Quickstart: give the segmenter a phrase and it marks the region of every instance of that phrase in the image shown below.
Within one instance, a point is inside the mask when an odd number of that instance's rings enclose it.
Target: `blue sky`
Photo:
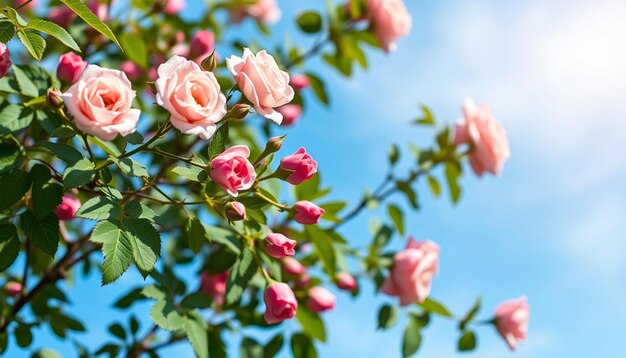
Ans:
[[[411,1],[407,4],[415,20],[411,36],[401,41],[397,52],[388,56],[372,50],[370,69],[346,80],[312,62],[308,63],[333,84],[330,89],[333,100],[331,108],[309,107],[300,123],[290,130],[283,152],[287,154],[303,145],[318,160],[325,184],[333,186],[337,196],[357,200],[364,189],[376,185],[383,176],[389,144],[415,142],[428,146],[431,132],[407,125],[417,113],[417,103],[427,103],[440,121],[452,122],[459,117],[461,100],[467,95],[487,104],[508,130],[513,154],[501,177],[476,178],[468,174],[463,180],[464,194],[458,206],[452,207],[447,199],[433,200],[421,185],[423,209],[407,217],[409,232],[416,237],[432,239],[441,245],[440,273],[433,285],[433,295],[461,315],[479,294],[483,299],[482,317],[487,319],[498,302],[526,294],[531,306],[529,338],[514,355],[520,357],[561,357],[616,356],[626,350],[626,342],[621,334],[626,315],[623,299],[626,295],[626,214],[624,177],[626,166],[621,155],[626,149],[625,131],[626,95],[626,3],[618,0],[574,1],[561,0],[453,1]],[[318,348],[322,356],[398,356],[403,324],[386,332],[375,331],[377,308],[392,299],[372,296],[370,287],[364,284],[363,294],[355,301],[340,293],[336,310],[324,314],[330,339]],[[96,347],[103,339],[108,319],[118,314],[108,308],[122,286],[135,286],[140,277],[132,271],[115,284],[100,289],[97,275],[75,284],[72,295],[75,311],[81,319],[93,322],[92,331],[79,337],[82,343]],[[422,356],[453,357],[457,335],[453,324],[436,318],[424,335]],[[510,354],[491,327],[480,327],[478,357],[502,357]],[[383,212],[366,214],[343,228],[342,233],[356,244],[369,242],[368,219]],[[279,0],[286,20],[297,11],[321,5],[322,1],[295,2]],[[35,346],[49,346],[72,356],[69,346],[55,340],[45,331]],[[275,41],[294,29],[291,25],[277,25]],[[169,353],[192,354],[187,346],[172,347]],[[137,309],[136,316],[146,316],[147,305]],[[193,14],[193,0],[186,12]],[[403,198],[393,198],[404,205]]]

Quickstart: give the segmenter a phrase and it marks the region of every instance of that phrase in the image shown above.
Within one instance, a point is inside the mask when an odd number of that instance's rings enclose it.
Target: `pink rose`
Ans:
[[[336,277],[337,287],[343,290],[350,291],[354,291],[357,289],[357,285],[356,281],[354,277],[348,273],[344,272],[340,272]]]
[[[310,85],[310,81],[308,76],[300,74],[296,74],[291,76],[291,86],[297,90],[300,91],[309,87]]]
[[[282,122],[283,116],[274,109],[290,102],[294,96],[294,90],[289,84],[289,74],[279,68],[273,57],[263,50],[254,55],[248,48],[244,48],[243,58],[235,56],[226,59],[227,67],[232,74],[240,89],[243,94],[253,105],[257,113],[279,124]]]
[[[113,140],[118,134],[125,136],[135,132],[140,113],[138,109],[131,108],[133,100],[137,94],[131,89],[131,84],[125,74],[121,71],[102,68],[96,65],[88,65],[79,80],[61,95],[68,110],[73,117],[77,127],[87,133],[106,141]]]
[[[412,26],[412,19],[405,6],[402,0],[368,0],[368,12],[367,16],[374,26],[375,33],[381,45],[386,52],[390,52],[395,51],[396,47],[395,42],[400,38],[409,34]]]
[[[295,124],[298,120],[302,113],[302,108],[300,105],[292,104],[287,104],[276,109],[283,117],[283,121],[280,125],[287,126]]]
[[[55,208],[55,213],[59,220],[64,221],[68,221],[74,219],[75,214],[82,205],[79,199],[71,195],[64,195],[62,198],[62,202]]]
[[[311,178],[317,171],[318,163],[308,154],[307,154],[305,149],[301,147],[293,154],[282,159],[281,158],[280,167],[285,170],[294,171],[286,180],[293,185],[297,185]]]
[[[313,203],[308,201],[299,201],[294,204],[294,209],[296,210],[296,214],[294,216],[295,221],[303,225],[310,225],[317,224],[319,220],[326,211]]]
[[[59,59],[59,64],[56,71],[58,79],[63,82],[71,85],[75,83],[80,78],[88,63],[82,59],[82,57],[78,55],[73,52],[68,52],[68,53],[61,55]]]
[[[495,313],[495,325],[498,332],[504,339],[511,350],[515,350],[518,342],[524,341],[527,337],[527,333],[529,317],[529,306],[526,297],[522,296],[521,298],[512,300],[506,301],[497,306]]]
[[[292,256],[296,253],[294,249],[297,243],[295,240],[290,239],[283,235],[278,233],[273,233],[266,236],[266,240],[268,244],[265,248],[267,254],[275,258],[283,258],[288,256]]]
[[[223,118],[227,111],[226,98],[222,93],[216,78],[212,72],[204,71],[194,62],[179,56],[174,56],[165,63],[160,65],[158,69],[158,78],[156,82],[157,93],[156,98],[158,104],[169,111],[171,115],[170,120],[173,126],[179,129],[182,133],[196,135],[206,140],[212,137],[216,130],[216,124]]]
[[[172,15],[176,14],[180,11],[185,8],[186,5],[185,0],[167,0],[167,3],[163,11],[164,11],[165,14]]]
[[[307,272],[307,268],[301,263],[296,259],[292,257],[287,257],[282,260],[282,266],[284,271],[288,274],[294,276],[300,276],[306,273]]]
[[[456,123],[455,142],[458,145],[465,143],[471,144],[472,146],[469,156],[469,161],[472,168],[475,173],[480,176],[485,172],[495,174],[499,174],[502,170],[504,164],[510,156],[510,152],[507,135],[505,130],[499,122],[495,119],[486,105],[481,105],[478,109],[472,99],[466,99],[463,104],[463,115],[465,116]]]
[[[202,30],[195,33],[191,39],[190,50],[190,58],[198,58],[202,60],[212,53],[214,49],[215,45],[215,37],[214,33],[206,30]]]
[[[229,221],[237,221],[246,220],[246,210],[245,205],[239,202],[234,201],[226,204],[225,209],[225,214]]]
[[[17,282],[8,282],[4,288],[7,295],[11,297],[15,297],[21,294],[23,289],[23,285]]]
[[[247,190],[252,186],[256,178],[256,173],[252,164],[248,160],[250,153],[249,148],[245,145],[238,145],[230,148],[214,158],[210,164],[211,168],[210,177],[231,195],[235,197],[238,195],[238,191]]]
[[[49,12],[48,16],[50,20],[56,23],[62,27],[67,29],[72,21],[78,16],[70,9],[67,6],[61,5],[60,6],[52,7]]]
[[[10,52],[7,47],[4,43],[0,42],[0,78],[4,77],[12,65],[12,63],[10,59]]]
[[[281,11],[276,0],[256,0],[256,3],[252,5],[246,5],[240,6],[232,10],[233,22],[239,22],[247,16],[253,17],[259,21],[265,23],[275,23],[281,18]]]
[[[431,289],[431,282],[437,271],[439,252],[439,247],[433,241],[427,241],[417,242],[413,239],[410,239],[405,249],[395,254],[394,259],[394,265],[390,275],[384,282],[381,288],[382,292],[392,296],[398,296],[400,299],[400,304],[404,306],[417,302],[423,302],[429,294]]]
[[[201,274],[201,291],[211,297],[217,305],[222,305],[224,300],[224,295],[226,291],[226,285],[229,273],[228,271],[227,271],[213,275],[211,275],[207,272],[203,271]]]
[[[142,76],[142,71],[138,64],[137,64],[132,61],[128,60],[123,62],[120,66],[120,70],[124,72],[131,81],[138,81]]]
[[[319,313],[329,310],[334,308],[336,299],[334,295],[326,289],[320,286],[315,286],[309,290],[308,294],[308,298],[306,302],[307,307],[314,312]]]
[[[292,290],[286,283],[271,283],[266,289],[264,293],[264,301],[266,306],[265,319],[268,324],[272,324],[280,322],[287,319],[291,319],[295,316],[298,305],[298,303]]]

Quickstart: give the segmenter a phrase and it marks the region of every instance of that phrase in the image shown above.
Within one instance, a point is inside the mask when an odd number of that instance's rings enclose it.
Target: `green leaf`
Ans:
[[[228,122],[223,123],[217,130],[213,137],[209,147],[209,158],[212,159],[226,150],[226,143],[228,139],[229,133],[229,129]]]
[[[459,330],[464,331],[468,323],[472,321],[472,320],[479,311],[481,306],[481,298],[477,297],[476,301],[472,307],[468,312],[461,320],[459,323]]]
[[[26,324],[19,324],[15,330],[14,332],[18,346],[25,348],[29,347],[31,345],[33,338],[30,328],[30,326]]]
[[[396,323],[398,314],[397,313],[397,307],[386,304],[381,307],[378,314],[378,329],[386,329],[392,327]]]
[[[148,51],[145,40],[141,37],[137,35],[128,32],[124,32],[120,37],[121,45],[128,59],[136,63],[144,69],[148,67]]]
[[[133,257],[138,268],[144,277],[145,278],[153,269],[158,257],[160,256],[161,244],[160,235],[148,220],[142,219],[131,219],[123,222],[124,227],[126,228],[125,235],[128,236],[132,247]]]
[[[6,19],[0,19],[0,42],[5,43],[9,42],[15,34],[15,26],[10,20]]]
[[[305,307],[300,307],[297,309],[296,316],[297,320],[299,321],[304,332],[309,336],[317,339],[323,342],[327,341],[326,340],[326,332],[323,320],[321,319],[319,315],[313,312]]]
[[[191,344],[198,358],[209,358],[209,353],[208,339],[207,332],[208,328],[206,322],[202,316],[196,312],[191,312],[185,321],[184,327],[187,337]]]
[[[52,349],[44,348],[35,352],[31,357],[32,358],[61,358],[61,355]]]
[[[324,82],[317,76],[311,73],[306,74],[309,79],[310,84],[311,88],[316,96],[323,104],[328,105],[329,103],[329,99],[327,91]]]
[[[310,338],[306,335],[302,333],[294,333],[291,338],[291,348],[294,358],[317,358],[317,352],[313,343]]]
[[[39,220],[31,211],[26,211],[21,215],[20,220],[21,227],[25,234],[30,239],[32,243],[50,256],[54,257],[58,247],[59,237],[59,221],[55,214],[51,213]]]
[[[458,163],[452,163],[448,162],[445,166],[445,174],[450,194],[450,197],[453,203],[458,202],[461,192],[461,188],[458,182],[459,177],[460,179],[461,173],[461,169]]]
[[[44,39],[40,35],[33,31],[25,30],[21,30],[16,33],[19,39],[25,47],[31,56],[38,61],[41,61],[44,51],[46,47],[46,43]]]
[[[404,357],[408,357],[412,355],[417,352],[420,347],[422,339],[420,329],[421,331],[421,327],[415,319],[411,318],[408,321],[404,331],[403,338],[402,352]]]
[[[40,92],[36,85],[32,82],[26,73],[22,70],[20,66],[14,66],[13,69],[14,73],[22,94],[28,97],[38,97]]]
[[[170,331],[180,330],[185,324],[186,320],[185,316],[180,313],[177,308],[169,298],[157,300],[151,310],[150,315],[155,324],[164,329]]]
[[[69,164],[73,164],[79,161],[84,158],[86,159],[80,152],[71,146],[61,143],[45,142],[40,145],[44,147],[49,150],[53,153],[59,158]]]
[[[124,212],[129,218],[138,219],[145,219],[154,222],[155,217],[157,216],[156,212],[146,205],[145,203],[137,201],[130,201],[125,204]]]
[[[123,327],[118,323],[116,323],[109,326],[108,329],[111,334],[123,340],[126,339],[127,334]]]
[[[389,204],[388,209],[388,214],[391,219],[393,222],[400,235],[404,235],[404,221],[402,212],[400,208],[393,204]]]
[[[20,105],[10,104],[2,109],[0,112],[0,134],[11,134],[18,135],[31,125],[35,117],[35,112],[31,109]],[[14,66],[14,70],[19,67]]]
[[[10,208],[24,196],[31,186],[30,177],[28,173],[20,170],[9,171],[11,172],[0,173],[0,199],[0,210],[4,210]]]
[[[264,354],[263,346],[253,339],[249,337],[244,337],[241,344],[241,358],[262,358]]]
[[[94,179],[96,172],[94,163],[87,159],[88,158],[83,158],[73,164],[67,166],[64,172],[64,185],[65,189],[75,188],[86,184],[90,182]]]
[[[311,34],[319,32],[322,28],[322,19],[321,15],[317,12],[313,11],[306,11],[298,16],[296,20],[299,27],[303,32]]]
[[[283,345],[284,341],[284,337],[282,333],[280,333],[275,336],[265,345],[263,355],[264,358],[272,358],[276,356],[281,349]]]
[[[396,183],[396,187],[403,193],[404,193],[409,202],[413,208],[418,209],[419,205],[417,201],[417,195],[413,189],[410,185],[410,184],[404,181],[399,181],[397,182]]]
[[[34,182],[32,189],[32,201],[33,211],[38,218],[42,218],[53,211],[62,202],[63,192],[63,188],[62,186],[51,181],[46,181],[44,182]]]
[[[221,336],[219,329],[212,328],[209,332],[208,336],[209,348],[209,357],[214,358],[226,358],[226,348]]]
[[[422,113],[422,117],[419,118],[414,121],[414,125],[415,124],[427,125],[432,126],[436,124],[436,122],[433,115],[431,111],[427,106],[423,105],[420,106]]]
[[[17,257],[19,253],[20,249],[20,244],[18,235],[17,230],[13,224],[9,223],[0,224],[0,272],[2,272],[11,266]]]
[[[181,300],[180,305],[189,308],[196,309],[194,308],[202,309],[210,307],[211,301],[210,297],[206,293],[202,292],[193,292],[186,296]]]
[[[88,24],[96,30],[117,44],[121,48],[119,42],[113,33],[108,26],[101,21],[81,0],[59,0],[66,5],[71,9]]]
[[[228,306],[238,301],[242,294],[257,271],[257,264],[254,258],[254,253],[248,248],[243,248],[228,277],[226,289],[225,301]]]
[[[458,350],[461,351],[471,351],[475,349],[477,344],[477,338],[474,332],[472,331],[465,331],[459,339],[458,342]]]
[[[422,308],[429,312],[434,313],[440,315],[444,317],[453,317],[453,315],[444,305],[439,302],[435,300],[430,298],[426,298],[426,299],[423,303],[419,304]]]
[[[107,196],[97,196],[90,199],[83,204],[78,210],[75,215],[78,218],[97,220],[118,219],[121,215],[121,209],[118,202]]]
[[[336,255],[332,238],[329,234],[317,226],[312,225],[308,225],[305,229],[308,237],[312,240],[317,255],[322,262],[324,269],[329,276],[330,277],[334,277],[336,272]]]
[[[208,176],[206,171],[199,168],[195,166],[185,167],[179,166],[172,169],[171,172],[181,176],[186,179],[191,181],[200,182],[204,182],[207,180]]]
[[[141,164],[134,160],[130,158],[124,158],[120,159],[113,157],[108,158],[115,163],[122,171],[124,173],[131,176],[136,177],[149,177],[148,170]]]
[[[33,19],[28,22],[27,28],[39,31],[47,34],[57,39],[70,48],[74,51],[81,52],[80,48],[69,33],[62,27],[51,21],[44,20],[40,19]]]
[[[92,233],[90,240],[96,243],[102,244],[102,251],[104,256],[102,284],[104,285],[113,282],[123,274],[127,269],[132,261],[133,255],[132,245],[128,236],[124,234],[124,230],[119,223],[111,221],[102,221],[96,225]]]
[[[189,243],[190,248],[197,254],[208,240],[208,237],[204,226],[197,217],[188,217],[185,228],[186,233]]]
[[[439,183],[436,178],[435,178],[432,176],[428,176],[428,183],[432,193],[433,193],[434,196],[439,197],[441,193],[441,188]]]
[[[21,165],[23,158],[23,154],[21,146],[14,137],[8,136],[10,137],[0,137],[0,173],[5,172],[14,168]]]

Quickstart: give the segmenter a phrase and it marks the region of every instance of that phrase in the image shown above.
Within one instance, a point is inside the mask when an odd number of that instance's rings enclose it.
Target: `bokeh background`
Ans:
[[[418,103],[428,104],[439,121],[451,122],[459,118],[461,100],[468,95],[489,104],[497,118],[507,127],[513,154],[500,177],[477,178],[467,174],[462,181],[464,190],[460,203],[454,208],[446,198],[432,199],[425,186],[420,187],[422,210],[407,217],[408,232],[418,238],[435,240],[441,247],[440,272],[434,283],[432,295],[458,314],[466,312],[479,294],[484,301],[480,318],[489,318],[497,302],[526,294],[532,307],[528,341],[514,354],[518,357],[567,357],[618,356],[626,351],[623,323],[626,319],[626,187],[624,183],[626,142],[626,2],[619,0],[476,0],[406,1],[415,21],[411,36],[399,42],[398,51],[389,55],[370,50],[370,70],[356,72],[351,80],[341,77],[315,60],[306,64],[330,82],[331,108],[309,105],[301,122],[289,130],[284,155],[303,145],[319,162],[324,183],[333,187],[337,196],[357,201],[364,189],[375,186],[383,178],[390,144],[429,143],[432,132],[409,124],[418,114]],[[373,296],[373,288],[362,282],[362,293],[356,301],[339,291],[336,310],[323,314],[328,328],[328,343],[318,346],[321,357],[391,357],[399,355],[403,321],[388,331],[375,331],[378,306],[393,299]],[[81,343],[94,348],[107,339],[106,326],[112,317],[127,317],[111,308],[122,286],[133,287],[143,280],[132,270],[113,285],[100,287],[98,273],[69,287],[76,315],[90,322],[90,332],[79,336]],[[228,30],[232,38],[255,39],[269,47],[286,38],[312,44],[316,38],[299,36],[288,19],[301,10],[324,7],[323,0],[278,0],[284,12],[283,21],[272,27],[272,38],[263,37],[249,24]],[[461,354],[455,352],[457,333],[453,323],[436,318],[426,332],[420,354],[427,357],[453,357]],[[512,355],[490,325],[479,328],[479,345],[474,357],[499,357]],[[368,220],[378,212],[370,212],[345,226],[341,232],[354,243],[369,243]],[[33,347],[51,347],[68,357],[76,355],[70,342],[60,342],[43,329]],[[165,356],[191,357],[192,350],[183,343],[163,352]],[[183,16],[195,18],[202,1],[189,0]],[[240,336],[228,336],[232,356],[237,356]],[[146,318],[150,304],[135,305],[135,315]],[[248,334],[263,342],[267,334],[254,330]],[[7,357],[27,356],[13,347]],[[217,49],[224,56],[229,56],[233,49]],[[402,246],[406,238],[395,238],[395,245]],[[189,282],[199,280],[190,269]],[[284,347],[280,356],[289,355]]]

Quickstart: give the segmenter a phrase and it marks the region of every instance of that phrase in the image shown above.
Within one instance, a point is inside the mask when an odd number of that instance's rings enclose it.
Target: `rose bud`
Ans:
[[[57,77],[63,82],[70,85],[75,83],[81,76],[88,64],[86,61],[85,61],[78,55],[73,52],[68,52],[68,53],[61,55],[59,60],[59,64],[57,68]]]
[[[501,172],[505,163],[510,156],[510,152],[507,135],[505,130],[499,122],[495,119],[486,105],[481,105],[478,109],[472,99],[466,99],[463,104],[463,118],[456,123],[455,138],[455,144],[459,145],[466,143],[473,145],[469,157],[470,165],[475,173],[480,177],[485,171],[496,175]]]
[[[356,281],[354,277],[348,273],[344,272],[342,272],[336,275],[336,283],[338,288],[344,290],[348,291],[353,292],[357,289],[357,285]]]
[[[526,340],[529,317],[529,306],[526,297],[522,296],[521,298],[512,300],[506,301],[497,306],[495,313],[494,323],[498,332],[504,339],[511,350],[515,350],[519,341],[520,342]]]
[[[309,290],[308,294],[308,298],[306,302],[307,307],[314,312],[319,313],[329,310],[334,308],[336,299],[334,295],[326,289],[320,286],[315,286]]]
[[[267,143],[265,151],[272,153],[279,151],[282,147],[283,142],[285,137],[285,135],[281,135],[283,136],[278,136],[270,138]]]
[[[202,69],[206,71],[213,71],[217,68],[218,64],[218,60],[217,55],[213,51],[209,56],[202,60],[201,65]]]
[[[283,258],[289,256],[293,256],[295,252],[296,241],[288,238],[282,234],[276,233],[268,234],[266,238],[268,244],[265,248],[267,254],[275,258]]]
[[[12,65],[12,63],[10,59],[10,52],[6,45],[4,43],[0,42],[0,78],[4,77]]]
[[[310,225],[317,224],[319,220],[326,211],[313,203],[308,201],[299,201],[294,204],[294,208],[296,212],[294,216],[295,221],[301,224],[306,225]]]
[[[284,272],[290,275],[295,276],[300,276],[306,273],[307,272],[307,268],[303,265],[296,259],[292,257],[287,257],[282,260],[282,265]]]
[[[405,250],[398,251],[394,256],[394,263],[390,276],[386,279],[381,287],[382,292],[392,296],[398,296],[400,299],[400,305],[405,306],[417,302],[421,303],[427,298],[430,293],[431,287],[431,282],[437,271],[439,255],[439,249],[438,245],[431,241],[416,242],[414,239],[410,239]]]
[[[186,0],[167,0],[167,3],[164,9],[164,13],[168,15],[174,15],[178,13],[180,11],[186,6],[185,1]]]
[[[368,0],[367,7],[368,11],[367,16],[373,25],[375,34],[384,50],[388,53],[395,51],[396,47],[395,42],[400,38],[409,34],[412,26],[412,19],[410,14],[407,10],[402,0]]]
[[[63,94],[59,91],[55,90],[48,90],[47,97],[47,99],[46,99],[48,107],[52,109],[56,109],[61,108],[63,104],[63,100],[61,96]]]
[[[292,290],[286,283],[271,283],[266,289],[264,293],[264,301],[266,306],[265,319],[268,324],[272,324],[280,322],[287,319],[291,319],[295,317],[296,312],[298,305],[298,303]]]
[[[8,282],[5,287],[5,291],[8,296],[13,297],[20,295],[22,293],[23,287],[21,283],[15,282],[11,281],[13,282]]]
[[[239,202],[234,201],[226,204],[225,209],[225,215],[229,221],[237,221],[246,220],[246,209],[243,204]]]
[[[307,154],[305,149],[301,147],[294,154],[284,157],[280,162],[280,168],[294,172],[285,179],[293,185],[297,185],[311,178],[317,171],[318,163],[308,154]]]
[[[76,213],[81,206],[81,203],[79,199],[71,195],[64,195],[61,204],[58,205],[55,210],[55,213],[59,220],[64,221],[69,221],[73,219]]]
[[[279,68],[274,58],[264,50],[260,51],[255,55],[247,48],[244,49],[243,57],[232,56],[226,60],[226,64],[243,94],[252,104],[258,114],[267,118],[279,124],[283,121],[283,116],[274,109],[288,103],[293,99],[295,93],[293,89],[289,84],[289,74]]]
[[[123,62],[120,66],[120,70],[124,72],[131,81],[138,81],[142,76],[142,71],[138,64],[132,61],[128,60]]]
[[[245,145],[238,145],[230,148],[214,158],[210,164],[211,169],[210,176],[212,179],[232,196],[236,197],[239,191],[250,189],[256,180],[256,173],[252,164],[248,160],[250,153],[249,148]]]
[[[204,293],[212,298],[217,305],[222,305],[224,301],[224,297],[226,290],[226,285],[229,273],[228,271],[227,271],[213,275],[211,275],[207,272],[203,271],[201,274],[201,283],[200,290]]]
[[[195,59],[196,58],[200,58],[204,59],[206,57],[214,51],[215,41],[215,35],[211,32],[206,30],[202,30],[195,33],[191,39],[190,48],[190,57]]]
[[[292,104],[288,104],[278,108],[277,111],[283,115],[283,120],[281,124],[283,126],[287,126],[294,125],[298,120],[302,113],[302,108],[300,105]]]
[[[227,116],[229,118],[240,119],[244,119],[248,114],[250,110],[251,106],[246,104],[239,104],[239,103],[234,105],[228,113]]]
[[[308,88],[310,85],[310,81],[308,76],[300,74],[296,74],[291,76],[291,80],[290,82],[291,86],[295,88],[296,90],[301,91],[304,89]]]

